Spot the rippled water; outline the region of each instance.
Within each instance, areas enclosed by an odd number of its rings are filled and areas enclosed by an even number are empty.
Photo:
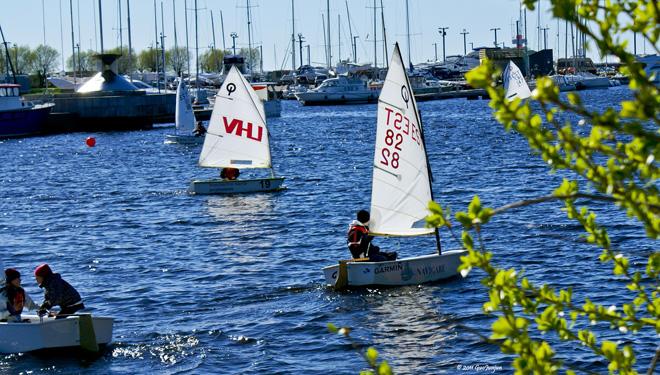
[[[173,129],[95,134],[98,146],[86,148],[84,133],[1,141],[0,242],[3,262],[28,274],[38,263],[47,262],[78,288],[93,313],[116,317],[114,343],[98,361],[24,355],[0,356],[0,372],[168,373],[357,373],[365,364],[348,342],[327,332],[326,323],[351,326],[357,345],[375,345],[398,373],[455,373],[458,366],[485,364],[510,372],[510,359],[482,342],[474,332],[488,333],[492,320],[480,311],[486,296],[477,271],[465,279],[415,287],[336,293],[324,287],[320,268],[348,255],[344,240],[346,227],[357,209],[369,207],[376,106],[301,107],[295,102],[284,102],[282,118],[270,120],[274,165],[289,189],[275,194],[236,196],[192,196],[185,193],[191,179],[214,176],[218,172],[195,167],[199,148],[163,144],[164,136]],[[548,193],[561,182],[561,174],[550,174],[519,137],[505,132],[492,118],[486,101],[451,100],[421,103],[437,199],[457,210],[465,208],[474,194],[479,194],[484,205],[495,206]],[[587,292],[604,304],[626,289],[598,260],[599,251],[577,240],[580,228],[567,220],[554,202],[496,216],[485,232],[485,239],[501,265],[523,268],[531,279],[544,279],[560,287],[573,286],[577,297]],[[606,209],[599,209],[599,219],[608,224],[614,243],[638,261],[654,250],[638,225]],[[434,252],[433,238],[415,239],[379,239],[379,245],[405,255]],[[582,93],[589,104],[602,108],[630,95],[624,87]],[[629,336],[639,350],[638,364],[647,368],[656,338]],[[585,352],[568,360],[599,373],[606,369]],[[26,275],[24,283],[32,297],[42,298],[32,279]],[[444,248],[457,246],[442,232]],[[599,329],[599,335],[611,335],[609,330]]]

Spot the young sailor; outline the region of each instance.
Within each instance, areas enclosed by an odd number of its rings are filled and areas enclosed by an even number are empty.
[[[45,315],[49,309],[55,306],[59,306],[61,311],[56,315],[60,318],[74,313],[85,308],[80,295],[70,284],[61,278],[60,274],[52,272],[48,264],[42,264],[35,269],[34,274],[39,287],[45,289],[44,294],[44,301],[41,306],[39,312],[40,315]]]
[[[11,268],[5,269],[5,285],[0,290],[0,320],[11,322],[22,322],[21,315],[24,308],[31,310],[36,310],[38,307],[24,290],[21,286],[21,278],[20,273],[16,270]]]
[[[370,261],[377,262],[383,261],[396,260],[397,254],[396,252],[381,252],[378,246],[374,246],[371,242],[374,237],[369,235],[369,229],[368,225],[370,218],[369,212],[365,210],[360,210],[357,214],[357,220],[353,220],[349,226],[348,234],[347,235],[348,239],[347,243],[350,251],[354,259],[368,257]]]

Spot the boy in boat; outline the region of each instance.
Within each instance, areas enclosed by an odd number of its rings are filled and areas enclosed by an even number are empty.
[[[207,131],[205,127],[203,126],[201,121],[197,121],[195,128],[193,131],[193,135],[198,136],[204,136]]]
[[[40,315],[45,315],[49,309],[55,306],[60,306],[60,310],[56,317],[61,318],[85,308],[80,295],[70,284],[61,278],[60,274],[52,272],[48,264],[42,264],[35,269],[34,275],[39,287],[45,289],[44,294],[44,301],[41,306],[39,312]]]
[[[374,246],[371,242],[374,237],[369,235],[369,229],[368,225],[370,218],[369,212],[365,210],[360,210],[357,214],[357,220],[353,220],[349,226],[348,235],[348,247],[354,259],[368,257],[371,262],[376,262],[396,260],[397,256],[397,252],[381,252],[378,246]]]
[[[239,169],[226,167],[228,168],[223,168],[220,173],[220,177],[225,180],[235,180],[239,177],[240,173]]]
[[[5,285],[0,290],[0,321],[15,322],[22,322],[21,315],[24,307],[30,310],[36,310],[38,307],[24,290],[21,286],[21,278],[20,273],[16,270],[11,268],[5,269]]]

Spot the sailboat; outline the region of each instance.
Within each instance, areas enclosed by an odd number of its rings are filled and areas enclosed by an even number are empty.
[[[433,198],[430,173],[421,121],[397,42],[394,49],[385,82],[378,100],[377,130],[372,181],[370,235],[380,236],[409,236],[436,235],[437,253],[381,262],[372,262],[361,259],[343,260],[338,264],[323,268],[326,282],[338,289],[354,286],[386,285],[390,286],[413,285],[457,276],[461,256],[467,254],[465,250],[441,251],[437,228],[426,228],[424,219],[428,214],[427,205]]]
[[[222,86],[216,96],[215,103],[199,160],[199,167],[248,169],[263,168],[270,168],[270,176],[263,178],[229,180],[225,179],[193,180],[190,186],[190,192],[197,194],[227,194],[277,191],[283,189],[284,177],[276,177],[272,168],[268,129],[266,123],[263,104],[255,92],[236,66],[232,66]]]
[[[522,100],[531,97],[531,93],[528,85],[522,73],[516,64],[511,61],[510,60],[503,74],[503,86],[506,93],[505,98],[508,100],[512,100],[518,98]]]
[[[183,79],[180,79],[177,89],[177,99],[175,111],[175,124],[176,134],[172,135],[166,135],[165,144],[173,144],[177,143],[182,144],[199,144],[203,143],[205,137],[201,134],[200,136],[192,134],[195,127],[195,116],[192,107],[192,103],[188,88]]]

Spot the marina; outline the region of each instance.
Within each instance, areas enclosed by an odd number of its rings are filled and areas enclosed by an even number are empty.
[[[658,77],[657,10],[639,0],[636,11],[604,5],[600,9],[622,34],[610,39],[607,23],[578,3],[572,6],[553,0],[517,2],[471,0],[442,7],[428,0],[327,0],[318,2],[241,0],[232,5],[203,0],[59,0],[0,5],[0,103],[0,203],[3,283],[0,287],[0,373],[51,373],[388,374],[547,373],[605,373],[614,366],[622,372],[654,373],[660,365],[657,306],[659,215]],[[33,13],[32,29],[15,18],[29,9]]]

